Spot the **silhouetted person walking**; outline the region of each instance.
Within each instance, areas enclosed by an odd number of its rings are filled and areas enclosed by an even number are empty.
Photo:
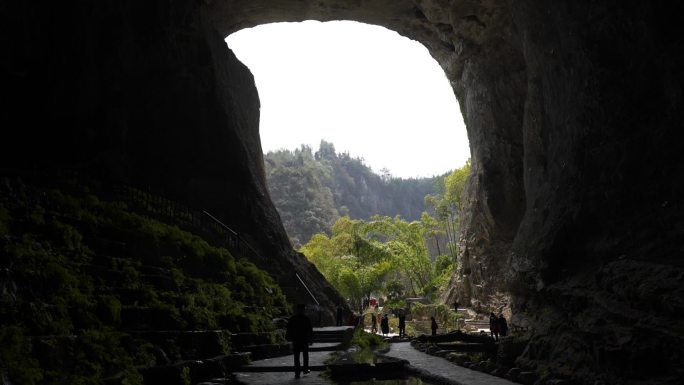
[[[499,314],[498,322],[499,334],[503,337],[507,336],[508,328],[507,322],[503,314]]]
[[[389,332],[389,326],[387,314],[384,314],[381,320],[381,329],[383,336],[387,335]]]
[[[432,336],[436,336],[437,328],[438,330],[438,325],[434,317],[431,317],[431,326]]]
[[[497,341],[498,341],[499,329],[499,322],[497,318],[493,312],[490,315],[489,323],[490,325],[490,333],[492,337],[493,338]]]
[[[405,313],[404,315],[403,312],[399,314],[399,336],[401,337],[405,337],[406,335],[405,329],[406,325],[405,324],[406,318]]]
[[[336,325],[338,326],[342,326],[343,320],[343,308],[339,306],[338,305],[336,312]]]
[[[310,372],[309,367],[309,358],[308,354],[309,350],[309,343],[311,342],[313,332],[311,322],[308,317],[304,314],[305,306],[304,304],[298,304],[296,314],[290,318],[287,325],[286,338],[292,342],[294,356],[295,378],[299,378],[301,370],[300,359],[300,351],[303,356],[303,371],[305,374]]]
[[[373,313],[371,313],[371,332],[374,334],[378,333],[377,332],[377,319],[375,314]]]

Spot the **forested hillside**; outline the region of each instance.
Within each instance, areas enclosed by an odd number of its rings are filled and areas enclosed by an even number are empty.
[[[304,145],[295,151],[282,150],[265,154],[265,165],[267,181],[271,196],[281,216],[283,223],[294,246],[298,247],[307,242],[316,233],[330,233],[332,224],[341,216],[348,216],[353,219],[368,219],[374,215],[394,217],[398,215],[408,221],[418,220],[425,209],[425,195],[437,193],[437,180],[445,177],[410,179],[394,178],[386,172],[381,175],[376,174],[358,158],[353,158],[347,153],[337,153],[332,143],[322,141],[317,152]]]

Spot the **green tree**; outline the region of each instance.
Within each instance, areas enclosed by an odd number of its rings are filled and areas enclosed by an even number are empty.
[[[392,177],[388,170],[384,170],[382,175],[377,175],[359,158],[353,158],[347,153],[337,153],[333,144],[322,140],[318,150],[314,154],[309,146],[302,146],[294,151],[284,150],[266,153],[264,157],[267,183],[271,197],[280,214],[284,226],[294,246],[298,247],[309,240],[313,234],[320,233],[330,234],[332,224],[341,216],[347,215],[356,219],[369,219],[371,215],[378,214],[392,217],[398,215],[408,220],[418,220],[422,212],[426,210],[424,196],[434,192],[435,178],[404,179]]]
[[[424,223],[430,224],[430,229],[429,233],[433,236],[443,235],[446,239],[446,245],[447,251],[451,258],[455,261],[458,254],[458,236],[460,229],[460,220],[464,205],[464,195],[465,185],[470,172],[470,160],[468,160],[464,166],[455,170],[444,178],[439,189],[443,191],[443,194],[427,195],[425,198],[426,205],[434,212],[436,224],[429,219],[427,214],[422,219]]]
[[[429,295],[434,293],[435,275],[442,268],[436,269],[429,257],[425,241],[425,229],[420,221],[407,222],[399,217],[394,218],[377,216],[370,221],[354,220],[347,217],[340,218],[332,227],[332,238],[319,233],[300,249],[319,269],[327,279],[356,305],[364,298],[368,298],[371,294],[391,291],[394,296],[400,286],[402,294],[419,295]],[[391,281],[390,287],[385,285]]]

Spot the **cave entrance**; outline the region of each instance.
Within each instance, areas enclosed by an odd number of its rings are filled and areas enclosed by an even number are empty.
[[[347,152],[354,157],[361,157],[376,172],[403,178],[438,175],[462,166],[471,157],[465,126],[452,88],[442,69],[422,44],[383,27],[349,21],[330,22],[306,21],[301,23],[283,23],[265,24],[233,33],[225,40],[236,55],[253,72],[261,103],[260,133],[263,152],[285,149],[294,150],[305,144],[316,151],[322,140],[332,143],[339,152]]]

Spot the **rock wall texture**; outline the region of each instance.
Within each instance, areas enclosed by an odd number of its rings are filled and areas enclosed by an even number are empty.
[[[298,272],[327,311],[327,318],[332,319],[336,306],[344,302],[311,263],[292,249],[265,187],[262,153],[258,134],[259,100],[251,73],[232,53],[204,13],[201,2],[180,0],[169,2],[107,1],[92,3],[46,4],[19,2],[4,4],[0,22],[9,60],[2,61],[4,104],[2,118],[3,136],[2,171],[31,173],[53,168],[75,169],[85,174],[130,183],[209,211],[249,241],[264,259],[254,262],[274,275],[294,302],[314,302],[294,277]]]
[[[671,18],[682,11],[678,5],[608,2],[597,4],[550,2],[515,2],[512,14],[521,36],[528,76],[523,130],[526,211],[513,245],[508,276],[515,300],[514,311],[529,314],[536,322],[536,334],[523,357],[540,366],[548,363],[552,371],[587,379],[599,371],[608,383],[623,377],[657,383],[681,381],[684,343],[682,268],[682,174],[684,163],[676,138],[682,123],[682,27]]]
[[[678,19],[683,7],[673,2],[522,0],[177,0],[173,1],[103,1],[91,4],[6,3],[2,7],[0,30],[11,59],[1,62],[4,90],[2,167],[27,172],[51,166],[71,167],[134,183],[209,209],[258,245],[266,259],[256,262],[278,274],[282,284],[295,286],[294,271],[301,273],[329,308],[340,299],[313,267],[291,249],[264,185],[258,131],[258,98],[251,76],[226,47],[221,39],[237,29],[275,21],[347,19],[382,25],[423,43],[444,69],[464,112],[471,145],[472,162],[458,270],[444,301],[485,302],[499,292],[510,294],[513,315],[531,320],[533,336],[519,363],[543,374],[565,377],[579,383],[681,383],[684,354],[684,265],[684,226],[682,205],[684,156],[677,138],[683,124],[684,28]]]

